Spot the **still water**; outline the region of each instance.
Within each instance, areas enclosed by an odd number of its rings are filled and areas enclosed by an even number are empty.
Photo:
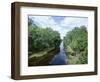
[[[52,65],[66,65],[67,64],[66,59],[67,61],[67,57],[65,53],[63,45],[63,40],[60,45],[60,52],[55,55],[52,59],[49,64]]]

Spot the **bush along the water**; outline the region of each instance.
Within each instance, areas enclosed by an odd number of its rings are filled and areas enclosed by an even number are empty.
[[[76,27],[67,33],[65,37],[64,38],[64,47],[66,55],[68,55],[68,64],[87,64],[87,63],[88,59],[87,61],[88,57],[87,55],[88,53],[88,49],[87,51],[88,43],[87,42],[88,34],[87,30],[85,26],[79,26],[81,27]]]
[[[48,27],[46,28],[42,28],[39,26],[35,25],[33,21],[31,19],[27,19],[29,20],[28,25],[28,49],[29,55],[33,53],[39,52],[45,50],[52,48],[58,48],[60,44],[61,41],[59,32],[55,31]]]

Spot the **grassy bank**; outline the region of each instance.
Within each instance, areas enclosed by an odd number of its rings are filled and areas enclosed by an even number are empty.
[[[28,65],[31,66],[38,66],[43,65],[41,66],[45,65],[48,65],[50,61],[54,56],[55,54],[59,52],[59,48],[55,49],[56,48],[51,48],[47,49],[43,51],[36,53],[33,54],[28,57]]]

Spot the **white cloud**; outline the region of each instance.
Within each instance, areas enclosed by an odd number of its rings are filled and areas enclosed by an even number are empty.
[[[55,25],[55,23],[51,17],[49,16],[30,16],[32,19],[32,21],[33,19],[36,24],[39,23],[37,24],[41,25],[42,28],[51,27],[53,25]]]
[[[61,20],[60,26],[65,28],[69,30],[73,29],[74,27],[78,27],[84,25],[87,27],[88,27],[88,19],[87,18],[77,17],[65,17],[65,18],[62,22]]]

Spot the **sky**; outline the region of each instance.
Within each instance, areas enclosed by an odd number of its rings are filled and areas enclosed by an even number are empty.
[[[63,38],[66,34],[66,33],[76,27],[79,27],[83,25],[87,27],[88,29],[88,18],[86,17],[76,17],[62,16],[38,16],[30,15],[29,18],[31,18],[37,26],[41,26],[41,28],[45,28],[49,27],[53,29],[54,30],[59,32],[62,39],[63,39]]]

